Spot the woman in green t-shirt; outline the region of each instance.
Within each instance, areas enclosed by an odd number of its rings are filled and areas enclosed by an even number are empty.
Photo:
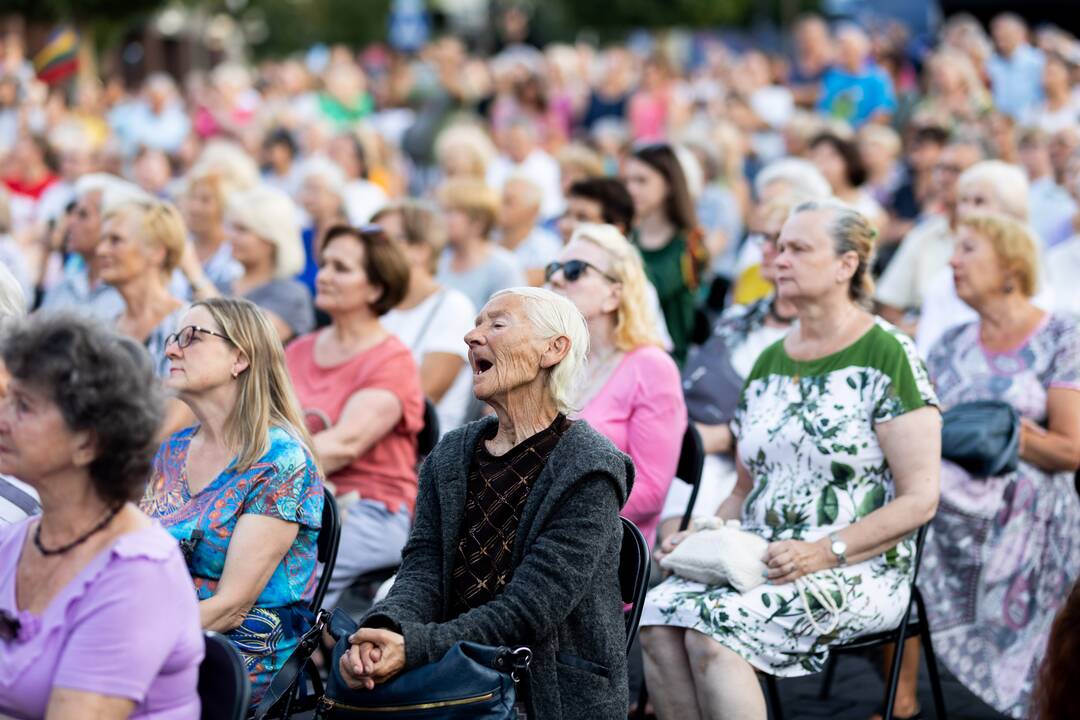
[[[654,144],[640,147],[627,161],[624,172],[624,180],[635,205],[634,225],[630,238],[642,254],[648,278],[656,288],[666,323],[673,342],[673,354],[680,366],[684,360],[694,326],[695,314],[694,296],[708,259],[684,172],[672,147],[666,144]]]

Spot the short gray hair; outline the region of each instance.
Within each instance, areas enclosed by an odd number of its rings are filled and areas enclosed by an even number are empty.
[[[305,261],[299,216],[292,200],[285,192],[264,183],[251,188],[233,193],[228,199],[225,216],[227,221],[240,224],[260,238],[272,244],[275,249],[275,276],[279,278],[289,278],[303,270]]]
[[[1029,196],[1030,184],[1023,170],[1020,166],[998,160],[983,160],[966,169],[957,180],[957,190],[973,184],[986,184],[991,186],[998,204],[994,210],[1007,215],[1018,221],[1026,223],[1029,219]]]
[[[569,353],[549,372],[548,389],[559,411],[565,415],[581,408],[575,407],[577,385],[585,365],[589,344],[589,331],[583,315],[570,300],[547,289],[532,287],[516,287],[499,291],[492,295],[492,299],[505,295],[513,295],[521,298],[526,316],[534,328],[539,338],[547,340],[558,336],[566,336],[570,341]]]
[[[759,198],[767,186],[775,182],[782,181],[792,186],[793,191],[802,196],[815,200],[828,198],[832,196],[832,190],[828,181],[814,165],[806,160],[798,158],[786,158],[770,163],[763,168],[754,179],[754,187],[755,193]]]

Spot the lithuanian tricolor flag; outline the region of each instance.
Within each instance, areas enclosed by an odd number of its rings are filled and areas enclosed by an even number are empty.
[[[77,54],[79,39],[77,33],[70,27],[59,27],[50,35],[45,44],[32,60],[39,79],[48,84],[54,84],[63,80],[70,76],[77,70],[78,64]]]

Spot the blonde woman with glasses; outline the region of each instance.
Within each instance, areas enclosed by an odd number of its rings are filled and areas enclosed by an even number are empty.
[[[270,680],[296,647],[300,635],[313,621],[308,608],[316,583],[317,541],[323,507],[323,480],[288,372],[278,335],[268,317],[250,301],[220,298],[194,303],[165,342],[170,371],[166,383],[194,413],[198,423],[170,436],[158,450],[142,507],[179,541],[196,588],[202,628],[226,634],[242,653],[253,687],[253,703],[259,701]]]
[[[586,224],[578,228],[555,262],[548,265],[545,274],[549,288],[570,299],[587,320],[590,343],[587,364],[576,398],[577,416],[590,424],[635,461],[636,477],[632,492],[622,512],[641,529],[652,543],[668,489],[674,476],[687,419],[679,371],[674,361],[662,348],[656,332],[656,323],[646,290],[648,284],[639,252],[612,225]]]

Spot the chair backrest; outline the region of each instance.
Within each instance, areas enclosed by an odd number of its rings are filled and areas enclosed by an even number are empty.
[[[202,707],[201,720],[243,720],[246,716],[251,694],[251,685],[242,657],[232,642],[221,634],[211,631],[204,632],[205,656],[199,668],[198,691]]]
[[[622,517],[623,535],[620,553],[619,572],[620,589],[623,602],[630,606],[625,615],[627,639],[627,652],[628,654],[636,636],[650,577],[650,565],[649,548],[644,536],[635,524]]]
[[[320,608],[336,563],[341,531],[339,511],[333,495],[328,489],[324,488],[324,504],[322,516],[322,524],[317,541],[317,561],[323,566],[310,607],[313,612],[317,612]]]
[[[424,397],[424,425],[417,437],[418,445],[417,449],[418,459],[422,459],[428,455],[434,448],[440,437],[440,426],[435,404],[429,398]]]
[[[692,491],[678,529],[684,530],[689,526],[697,496],[699,491],[705,458],[705,453],[703,441],[693,421],[689,421],[684,434],[676,471],[676,477],[692,486]]]

